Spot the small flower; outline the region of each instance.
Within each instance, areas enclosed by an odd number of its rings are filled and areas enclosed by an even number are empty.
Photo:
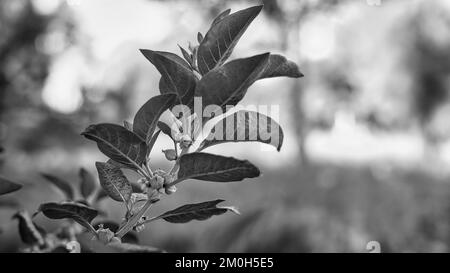
[[[98,236],[98,240],[106,244],[109,243],[114,236],[114,234],[111,230],[100,227],[97,231]]]
[[[154,202],[158,201],[160,199],[161,195],[159,191],[154,189],[149,189],[149,191],[147,193],[148,199]]]
[[[169,149],[165,150],[162,150],[163,154],[164,153],[167,160],[172,161],[177,159],[177,154],[175,150],[173,149]]]
[[[188,148],[192,145],[192,141],[191,137],[187,135],[183,135],[180,140],[180,147],[183,148]]]
[[[166,186],[170,184],[174,181],[174,177],[170,174],[167,174],[163,176],[164,180],[164,186]]]

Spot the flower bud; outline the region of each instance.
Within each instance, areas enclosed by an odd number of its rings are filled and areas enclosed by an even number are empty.
[[[162,150],[162,151],[165,155],[166,159],[172,161],[177,159],[177,154],[175,150],[173,149],[169,149],[165,150]]]
[[[168,174],[167,174],[163,176],[164,180],[164,186],[166,186],[173,182],[174,181],[174,177],[172,175]]]
[[[140,232],[144,230],[145,229],[145,225],[144,224],[140,224],[135,226],[135,231],[139,233]]]
[[[154,202],[158,201],[159,200],[161,195],[158,190],[152,189],[150,189],[147,194],[149,200],[153,201]]]
[[[177,189],[176,186],[169,186],[171,187],[166,187],[165,189],[165,193],[169,195],[176,192]]]
[[[144,216],[140,218],[136,224],[136,227],[135,225],[134,229],[136,232],[140,232],[144,230],[145,229],[145,225],[144,223],[147,218]]]
[[[111,243],[121,243],[121,239],[117,237],[113,237],[110,242]]]
[[[190,147],[192,143],[192,138],[187,135],[183,135],[180,141],[180,147],[183,148],[188,148]]]
[[[156,177],[155,175],[156,181],[156,187],[154,188],[158,189],[162,188],[164,185],[164,178],[161,176],[157,175]]]
[[[175,142],[180,142],[183,136],[183,134],[179,132],[177,132],[173,134],[173,138]]]
[[[111,230],[102,228],[100,228],[97,230],[98,240],[106,244],[109,243],[114,236],[114,234]]]

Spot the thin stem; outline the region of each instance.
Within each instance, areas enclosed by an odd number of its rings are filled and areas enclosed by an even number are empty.
[[[139,174],[143,177],[148,177],[148,175],[145,170],[141,169],[136,171],[139,173],[137,174]]]
[[[88,231],[90,232],[95,236],[97,237],[95,238],[98,238],[98,234],[96,230],[95,230],[93,226],[88,223],[87,224],[85,227],[87,227]]]
[[[149,166],[147,162],[145,165],[145,167],[151,179],[152,176],[153,178],[153,173],[150,167]]]
[[[157,202],[156,201],[148,200],[145,204],[139,211],[139,212],[132,217],[124,226],[117,231],[116,236],[117,237],[121,238],[122,237],[132,229],[141,218],[141,217],[145,215],[145,213],[149,210],[153,203]]]
[[[169,173],[170,173],[170,175],[176,174],[175,173],[177,170],[178,172],[179,162],[182,156],[188,152],[189,148],[182,148],[182,150],[176,161],[176,162],[172,168]]]
[[[178,150],[177,143],[174,141],[173,140],[174,145],[175,153],[176,151],[177,158],[177,160],[179,156],[178,155]]]
[[[156,220],[161,219],[161,216],[157,216],[150,218],[144,221],[143,224],[146,224]]]

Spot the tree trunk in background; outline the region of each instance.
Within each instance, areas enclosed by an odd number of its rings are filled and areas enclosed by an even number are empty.
[[[307,128],[305,116],[302,107],[303,102],[302,81],[298,79],[294,80],[289,93],[290,108],[292,109],[292,120],[297,142],[298,152],[298,162],[301,167],[306,167],[308,164],[308,159],[305,148],[305,138],[307,134]],[[283,50],[295,53],[294,60],[299,66],[301,71],[301,64],[304,62],[301,58],[299,50],[300,36],[299,38],[300,19],[299,19],[289,23],[283,23],[283,31],[285,32],[283,44]],[[290,50],[288,46],[295,46],[296,48]],[[291,35],[292,39],[288,39]]]

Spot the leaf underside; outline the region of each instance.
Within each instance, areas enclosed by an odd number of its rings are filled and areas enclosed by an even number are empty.
[[[121,170],[113,165],[108,163],[96,162],[96,166],[99,176],[100,184],[105,192],[114,200],[121,202],[128,202],[131,196],[132,192],[132,188],[130,183]]]
[[[20,190],[22,187],[22,185],[8,180],[2,177],[0,177],[0,195],[2,195],[14,192]]]
[[[44,245],[44,241],[45,231],[34,223],[31,218],[27,211],[22,210],[13,215],[13,219],[18,219],[19,223],[19,234],[22,241],[26,244],[31,245],[35,245],[35,244],[40,246]]]
[[[204,202],[184,205],[173,210],[166,212],[156,218],[162,219],[168,222],[173,223],[185,223],[189,222],[193,220],[197,220],[202,221],[211,218],[212,216],[219,215],[226,213],[230,209],[217,207],[217,203],[218,204],[225,201],[219,199],[217,200]]]
[[[65,195],[68,200],[73,200],[74,198],[74,191],[72,187],[69,182],[60,178],[49,174],[44,173],[40,174],[50,183],[56,187]]]
[[[86,199],[95,191],[97,185],[93,176],[86,169],[82,168],[81,168],[79,172],[80,184],[80,191],[83,197]]]
[[[193,179],[217,182],[231,182],[240,181],[246,178],[253,178],[260,175],[259,169],[247,160],[239,160],[231,157],[227,157],[205,153],[192,153],[183,155],[180,159],[180,168],[178,174],[178,180]]]
[[[257,112],[251,111],[241,110],[230,115],[219,121],[212,129],[210,133],[200,145],[199,150],[202,150],[208,147],[219,144],[229,142],[243,142],[256,141],[272,145],[279,151],[283,143],[283,132],[279,124],[269,117]]]
[[[114,124],[102,123],[104,124],[93,125],[89,126],[82,134],[85,137],[96,142],[100,151],[113,160],[118,163],[133,169],[139,169],[142,164],[144,163],[147,152],[147,147],[144,141],[134,133],[121,126]]]
[[[42,212],[45,216],[51,219],[72,219],[81,225],[89,229],[90,228],[90,224],[94,218],[98,215],[98,211],[92,208],[82,204],[73,202],[65,202],[59,203],[52,202],[46,203],[40,205],[38,212]]]

